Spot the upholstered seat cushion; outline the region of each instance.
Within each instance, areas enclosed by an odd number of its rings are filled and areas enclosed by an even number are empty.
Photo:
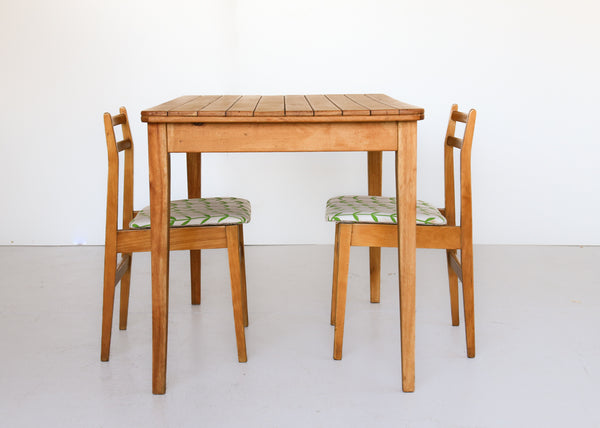
[[[327,221],[359,223],[397,223],[396,204],[396,197],[368,196],[339,196],[331,198],[327,201],[326,210]],[[447,224],[446,219],[437,208],[426,202],[418,200],[416,217],[417,224],[428,225],[443,225]]]
[[[251,216],[251,207],[249,201],[241,198],[225,197],[186,199],[172,201],[170,211],[171,218],[170,223],[171,226],[190,226],[213,225],[222,225],[246,223],[250,222]],[[133,220],[129,223],[131,228],[145,228],[150,226],[150,207],[148,206],[140,210]]]

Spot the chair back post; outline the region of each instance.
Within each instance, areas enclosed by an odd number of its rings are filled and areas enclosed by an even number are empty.
[[[444,141],[444,178],[445,182],[444,193],[445,197],[444,210],[445,208],[444,216],[446,217],[448,226],[452,226],[456,225],[455,194],[454,165],[454,147],[448,144],[448,139],[455,136],[456,122],[452,117],[454,112],[458,111],[458,105],[452,104],[446,135]]]
[[[127,113],[125,107],[120,107],[120,114],[125,115],[125,121],[122,125],[123,141],[129,141],[129,147],[124,150],[124,165],[123,204],[123,214],[122,218],[123,224],[123,229],[129,229],[129,224],[134,215],[133,209],[134,167],[134,146]]]
[[[472,202],[471,157],[472,144],[476,117],[476,110],[471,109],[468,114],[466,120],[465,129],[460,157],[461,205],[461,231],[463,238],[472,239]]]
[[[117,144],[114,131],[113,122],[113,117],[108,113],[104,113],[104,121],[106,141],[107,146],[108,162],[107,192],[106,219],[106,237],[115,236],[118,226],[118,212],[119,170],[119,160]]]
[[[126,109],[121,106],[119,114],[112,116],[108,113],[104,113],[104,120],[107,146],[108,160],[108,178],[107,201],[107,231],[118,228],[119,186],[119,152],[124,151],[123,186],[122,208],[123,212],[122,220],[123,224],[123,229],[129,229],[129,224],[134,215],[133,206],[133,183],[134,161],[133,142]],[[121,125],[123,139],[116,142],[114,127]]]

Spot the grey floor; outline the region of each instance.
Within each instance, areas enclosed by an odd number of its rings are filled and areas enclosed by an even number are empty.
[[[538,247],[478,246],[475,253],[477,358],[466,359],[463,327],[451,327],[444,256],[442,251],[418,250],[417,262],[416,392],[401,393],[398,298],[395,250],[383,249],[382,303],[369,304],[366,249],[352,249],[343,361],[332,360],[333,328],[328,324],[332,246],[261,246],[247,248],[250,325],[247,330],[248,363],[237,363],[226,255],[222,250],[204,252],[203,304],[190,306],[187,254],[172,254],[167,395],[151,395],[151,328],[150,257],[146,254],[134,255],[130,319],[128,331],[114,330],[110,362],[100,363],[99,350],[103,248],[99,247],[0,247],[0,426],[13,427],[393,427],[600,427],[600,247]]]

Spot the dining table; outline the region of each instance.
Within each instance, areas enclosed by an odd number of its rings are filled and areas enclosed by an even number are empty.
[[[368,194],[382,195],[382,151],[395,152],[395,168],[397,215],[402,391],[414,391],[415,375],[415,297],[417,122],[424,118],[424,109],[401,101],[384,94],[321,94],[314,95],[183,95],[142,111],[141,120],[147,123],[151,218],[152,343],[152,392],[157,395],[166,393],[169,280],[170,153],[186,153],[189,197],[201,197],[201,153],[288,152],[367,152]],[[379,281],[380,248],[370,248],[371,281]],[[191,262],[199,273],[200,251],[191,252]]]

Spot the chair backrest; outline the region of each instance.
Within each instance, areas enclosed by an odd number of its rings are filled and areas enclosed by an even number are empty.
[[[445,197],[445,215],[449,225],[456,225],[456,216],[454,158],[454,149],[460,149],[460,211],[461,219],[460,223],[461,227],[470,229],[472,220],[471,193],[471,152],[476,116],[476,110],[472,109],[467,113],[458,111],[458,106],[454,104],[451,109],[444,145]],[[463,137],[456,136],[456,122],[465,123]]]
[[[133,171],[134,161],[133,142],[130,129],[127,112],[124,107],[120,107],[119,114],[112,116],[108,113],[104,113],[104,120],[108,158],[107,212],[106,220],[107,234],[111,231],[117,229],[118,225],[119,191],[119,153],[124,151],[123,185],[122,214],[123,229],[128,229],[134,214],[133,209]],[[121,126],[123,140],[117,141],[115,135],[115,127]]]

